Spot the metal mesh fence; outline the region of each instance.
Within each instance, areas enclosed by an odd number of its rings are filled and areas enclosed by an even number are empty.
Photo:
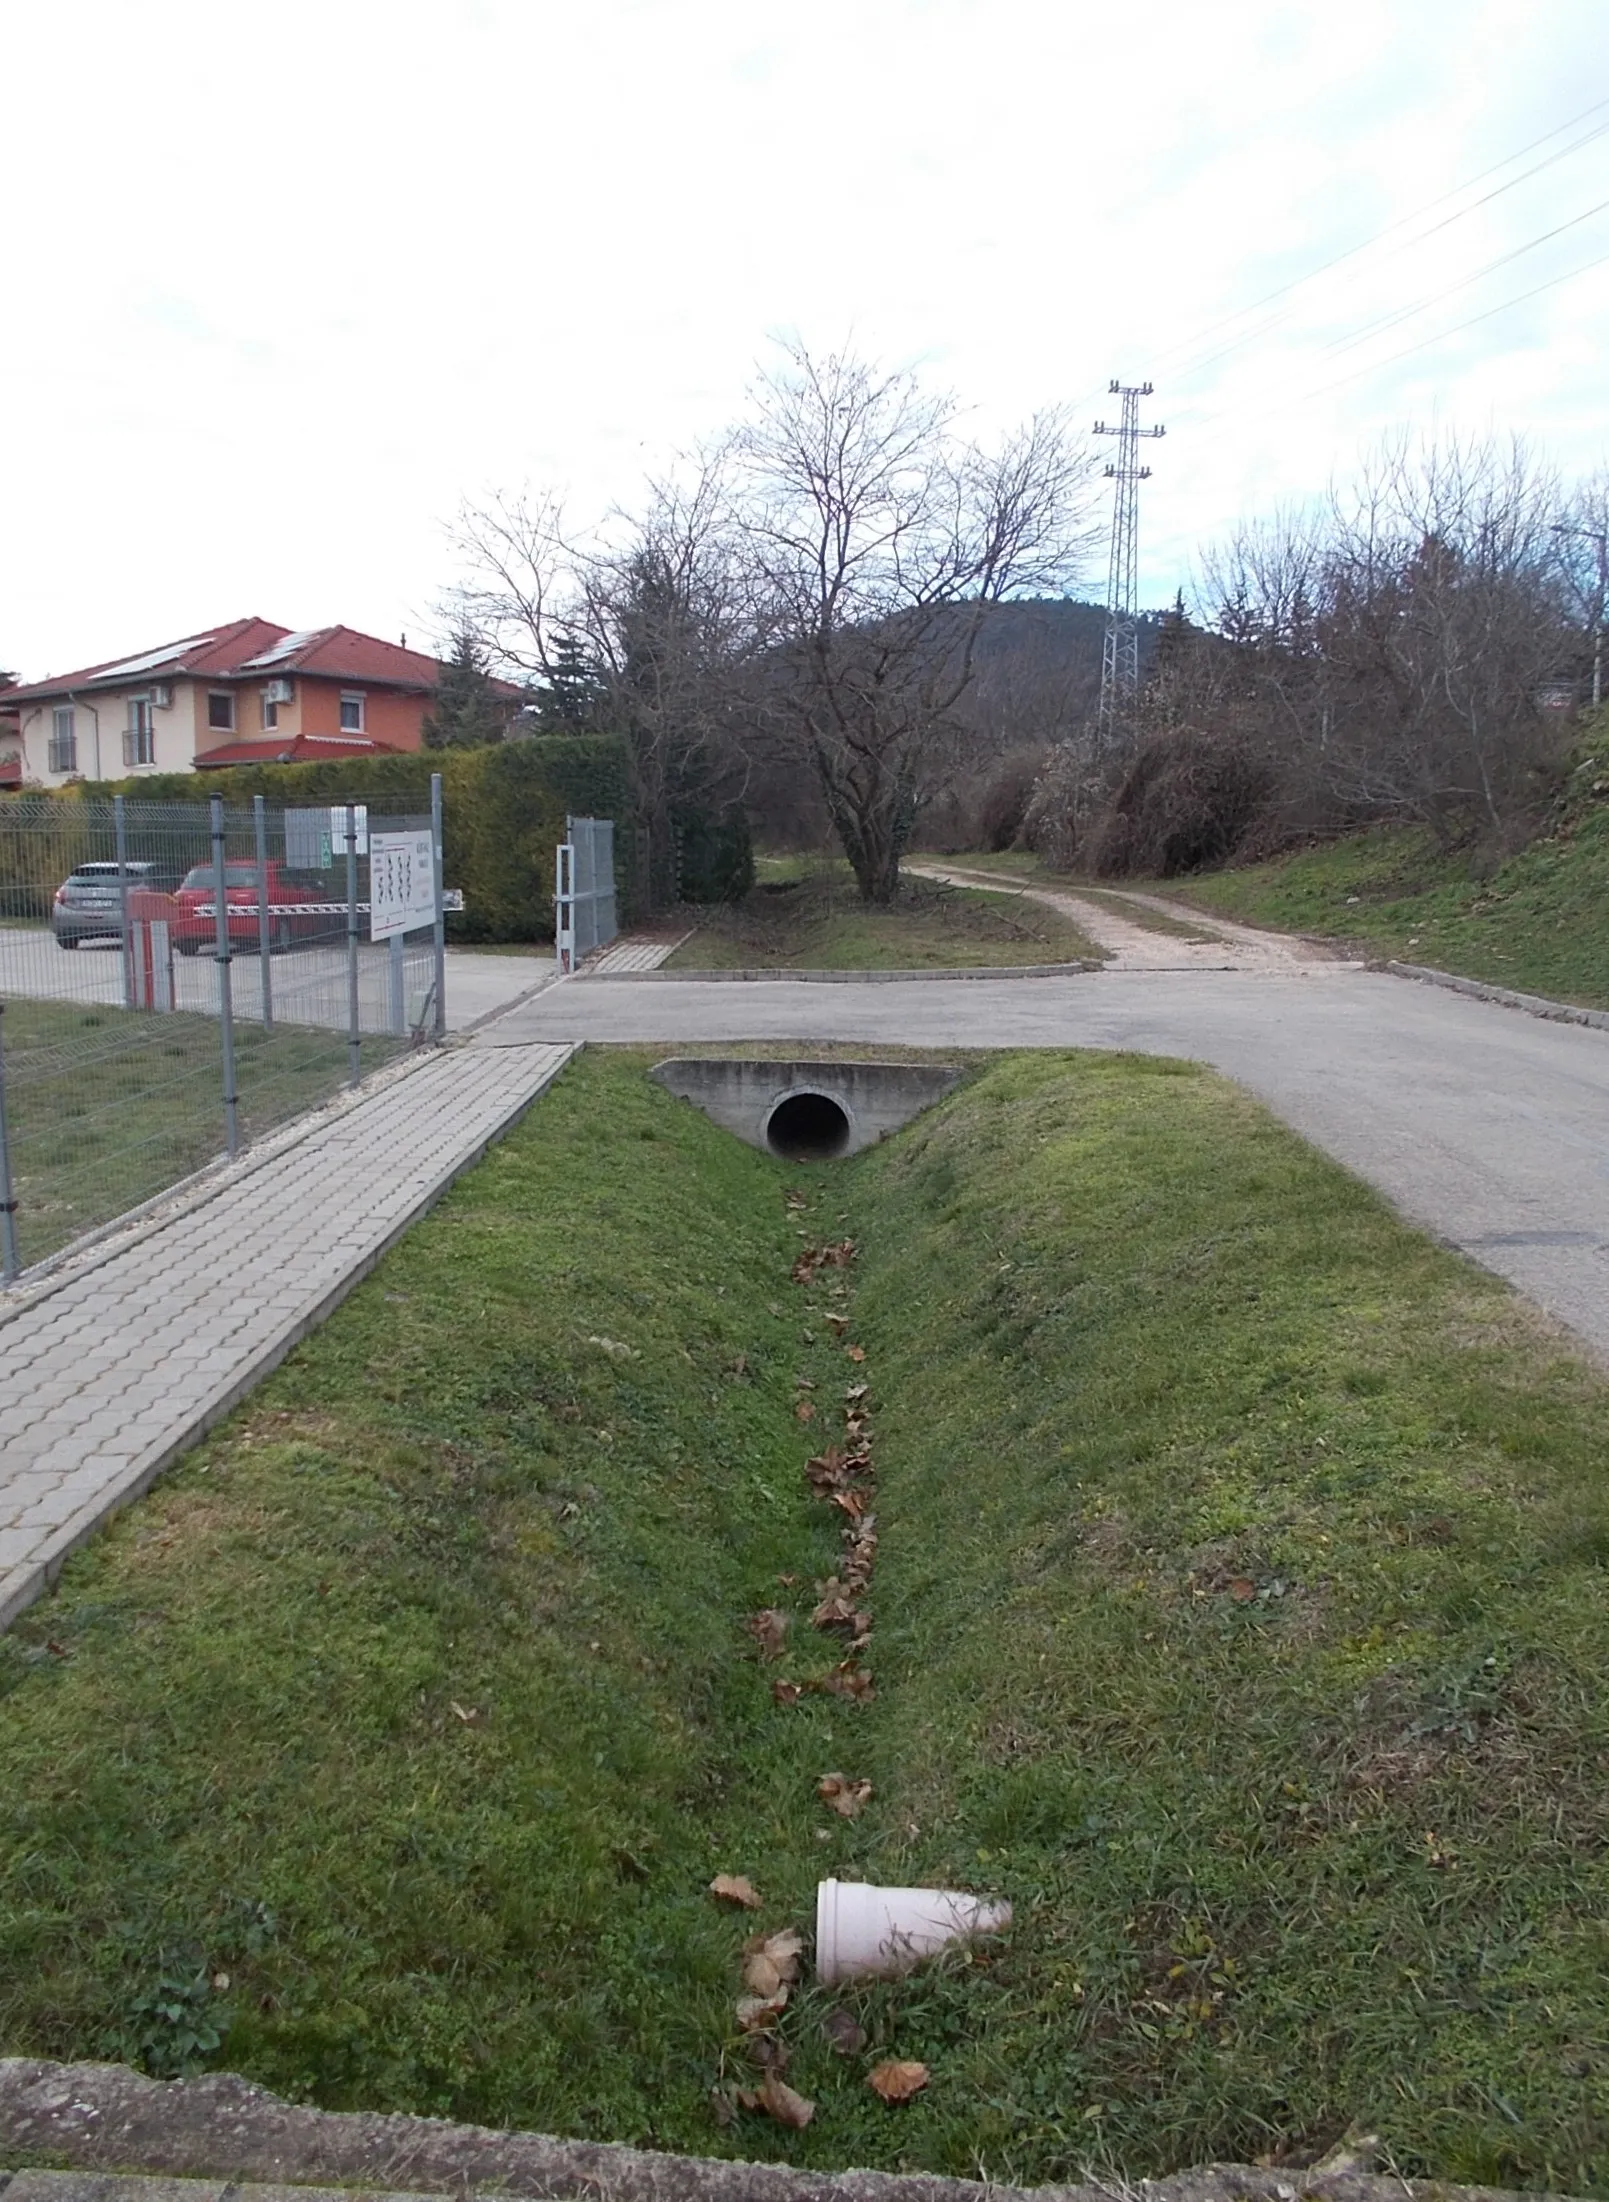
[[[9,1275],[321,1101],[410,1046],[439,1037],[439,843],[430,818],[379,818],[355,809],[349,848],[346,811],[88,799],[70,802],[21,797],[0,802],[0,1017],[5,1157],[12,1206],[1,1251]]]

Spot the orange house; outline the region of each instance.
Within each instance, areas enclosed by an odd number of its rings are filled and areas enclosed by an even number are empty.
[[[74,780],[117,780],[158,772],[418,751],[444,667],[436,658],[341,626],[298,632],[252,617],[142,653],[5,690],[0,738],[0,785],[60,786]],[[513,715],[521,700],[514,686],[495,683]]]

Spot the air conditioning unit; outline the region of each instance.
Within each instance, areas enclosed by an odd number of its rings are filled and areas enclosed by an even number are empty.
[[[290,679],[276,678],[268,682],[263,691],[264,700],[271,703],[290,703],[294,697],[294,684]]]
[[[159,683],[153,685],[150,691],[150,700],[154,708],[169,709],[173,704],[173,686],[168,683]]]

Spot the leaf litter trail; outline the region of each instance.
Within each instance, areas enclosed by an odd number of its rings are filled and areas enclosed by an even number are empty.
[[[946,884],[1014,895],[1044,904],[1068,919],[1107,953],[1107,971],[1230,970],[1281,976],[1347,968],[1352,959],[1318,944],[1295,937],[1271,933],[1202,913],[1157,896],[1131,890],[1101,890],[1212,937],[1194,940],[1151,927],[1112,908],[1109,904],[1067,891],[1002,880],[1001,875],[957,866],[924,862],[904,865],[907,873]]]

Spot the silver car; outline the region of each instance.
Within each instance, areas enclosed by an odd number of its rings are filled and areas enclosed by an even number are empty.
[[[77,866],[54,894],[50,923],[59,948],[76,949],[82,941],[93,939],[120,940],[122,931],[119,867],[115,861],[88,861]],[[178,877],[147,861],[129,861],[123,868],[129,890],[142,889],[172,893]]]

